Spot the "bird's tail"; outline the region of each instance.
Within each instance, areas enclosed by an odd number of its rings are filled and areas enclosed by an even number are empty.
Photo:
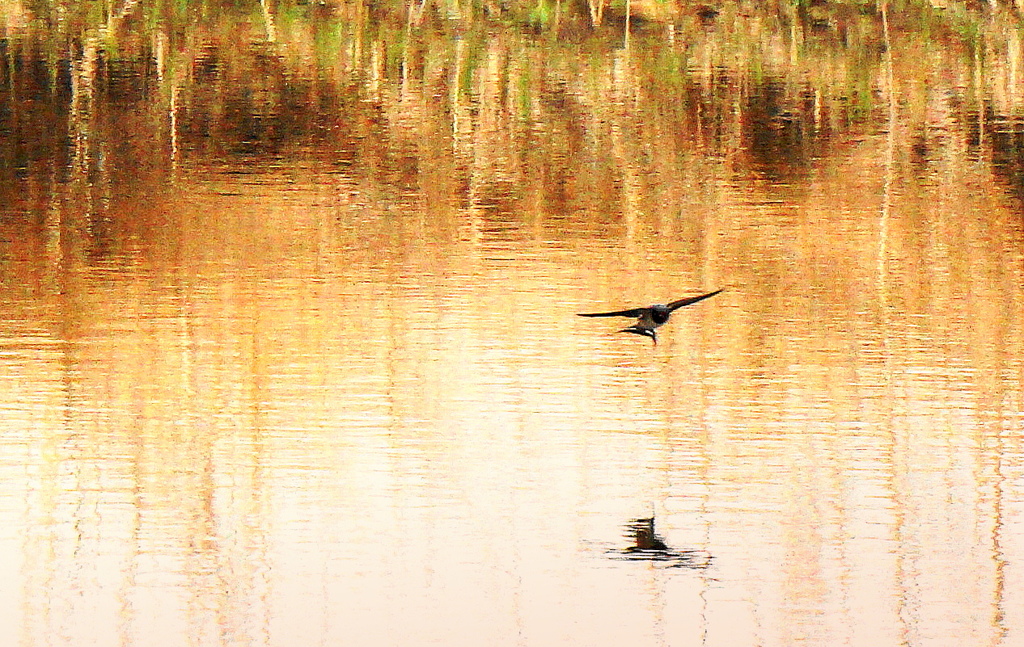
[[[640,326],[641,325],[633,325],[618,331],[620,332],[626,332],[648,337],[652,339],[653,343],[657,343],[656,333],[653,329]]]

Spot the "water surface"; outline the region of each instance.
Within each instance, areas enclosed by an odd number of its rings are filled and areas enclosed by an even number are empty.
[[[5,180],[0,229],[0,571],[3,644],[400,645],[1013,645],[1024,635],[1024,462],[1021,209],[1008,173],[959,100],[998,97],[962,84],[954,66],[936,94],[919,94],[912,52],[895,61],[899,88],[886,88],[884,60],[878,61],[875,103],[857,113],[839,91],[816,99],[814,80],[789,70],[760,83],[741,70],[694,66],[677,87],[644,67],[665,42],[598,45],[586,58],[495,35],[458,86],[459,44],[425,41],[408,54],[418,65],[354,72],[351,87],[308,69],[253,90],[264,57],[208,45],[166,92],[125,91],[133,100],[99,94],[66,115],[70,134]],[[662,302],[720,287],[726,292],[675,313],[657,342],[615,332],[629,321],[578,318],[574,313]],[[639,546],[635,520],[652,517],[664,549]],[[155,70],[121,74],[158,85]]]

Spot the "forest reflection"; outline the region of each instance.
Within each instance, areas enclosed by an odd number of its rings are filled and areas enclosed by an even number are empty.
[[[74,177],[83,177],[82,194],[108,191],[120,174],[172,177],[172,170],[217,160],[264,164],[275,156],[313,155],[325,167],[403,192],[436,190],[465,204],[538,200],[547,214],[604,222],[632,204],[651,214],[667,196],[645,199],[663,180],[699,164],[709,178],[751,172],[778,179],[810,171],[812,160],[831,156],[870,133],[887,129],[889,108],[896,110],[894,159],[920,163],[956,155],[988,159],[1019,193],[1020,38],[1008,19],[908,5],[890,11],[892,44],[886,45],[881,14],[871,4],[839,3],[809,12],[772,5],[726,5],[708,19],[702,6],[684,6],[672,21],[647,20],[639,2],[631,48],[622,48],[622,25],[609,25],[613,4],[600,28],[581,29],[579,17],[539,30],[517,28],[514,21],[459,22],[427,14],[377,12],[354,5],[263,5],[258,15],[212,10],[200,20],[162,17],[160,8],[128,1],[106,16],[68,19],[58,7],[5,4],[0,107],[5,135],[0,145],[3,198],[20,202],[24,182],[47,178],[68,190]]]

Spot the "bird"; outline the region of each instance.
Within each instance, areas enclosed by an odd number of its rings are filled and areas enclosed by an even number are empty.
[[[608,317],[617,316],[638,318],[636,323],[619,331],[631,333],[649,337],[657,344],[656,329],[668,321],[672,312],[679,308],[692,304],[716,295],[725,290],[723,288],[711,292],[695,296],[687,297],[665,304],[656,304],[646,307],[641,307],[608,312],[588,313],[578,313],[578,316],[587,317]]]

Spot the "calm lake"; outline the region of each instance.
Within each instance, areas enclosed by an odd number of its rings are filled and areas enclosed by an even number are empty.
[[[628,41],[614,15],[593,31],[563,17],[556,27],[465,26],[441,15],[383,17],[344,5],[260,3],[186,20],[131,2],[99,18],[8,5],[0,15],[0,644],[24,646],[338,645],[1017,646],[1024,644],[1024,59],[1019,28],[936,10],[888,15],[870,8],[815,17],[728,4],[668,23],[639,19]],[[721,288],[723,293],[676,311],[653,340],[620,332],[632,319],[575,316],[665,302]]]

